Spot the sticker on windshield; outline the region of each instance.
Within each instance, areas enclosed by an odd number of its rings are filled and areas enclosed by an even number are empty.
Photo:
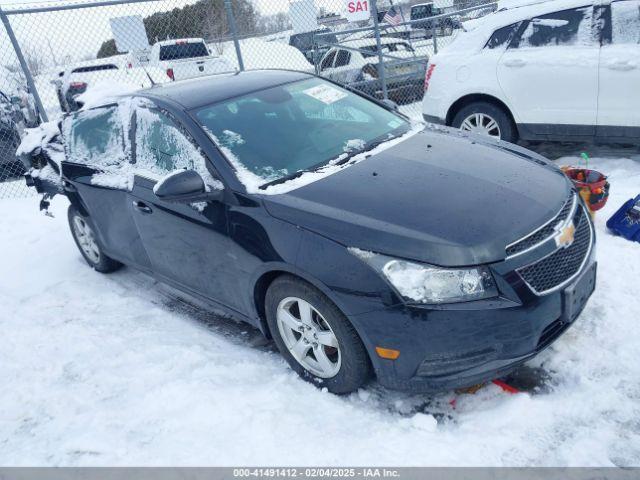
[[[389,127],[394,129],[399,127],[402,125],[402,121],[399,119],[394,119],[388,122],[388,124]]]
[[[304,90],[303,93],[328,105],[347,97],[347,94],[329,85],[323,84]]]

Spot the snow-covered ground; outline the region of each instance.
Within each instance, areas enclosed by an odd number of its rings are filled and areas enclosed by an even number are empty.
[[[0,284],[0,465],[303,465],[308,464],[389,465],[640,465],[640,246],[608,234],[603,223],[624,201],[640,192],[640,155],[625,151],[612,158],[594,158],[591,164],[609,175],[612,186],[609,204],[596,218],[600,268],[597,290],[577,324],[529,366],[542,385],[531,393],[508,395],[492,384],[474,394],[458,395],[455,410],[450,404],[453,392],[433,397],[387,391],[374,384],[348,397],[336,397],[300,380],[254,329],[184,303],[171,291],[128,267],[112,275],[101,275],[86,267],[66,228],[66,199],[58,198],[53,204],[54,219],[38,214],[37,197],[0,200],[0,245],[2,268]],[[569,146],[559,164],[576,163],[579,151]]]

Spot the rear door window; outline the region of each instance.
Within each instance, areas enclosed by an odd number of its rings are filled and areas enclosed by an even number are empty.
[[[612,21],[611,38],[613,44],[630,45],[640,45],[640,0],[626,0],[611,3]]]
[[[112,107],[100,108],[79,112],[65,122],[65,135],[68,147],[68,157],[70,162],[84,164],[101,168],[121,164],[126,159],[122,126],[117,106]]]
[[[586,6],[580,8],[565,10],[537,17],[530,20],[521,36],[512,43],[511,48],[535,48],[555,46],[590,46],[595,45],[595,31],[593,21],[593,6]]]
[[[487,43],[485,48],[492,49],[502,48],[506,48],[509,44],[521,25],[521,22],[516,23],[499,29],[495,31]]]

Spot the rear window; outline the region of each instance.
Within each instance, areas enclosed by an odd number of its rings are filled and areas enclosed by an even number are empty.
[[[413,7],[411,10],[410,19],[419,19],[429,17],[433,15],[433,5],[429,4],[430,5],[424,5]]]
[[[389,44],[381,44],[381,50],[383,54],[387,54],[393,52],[412,52],[413,48],[409,44],[405,43],[393,43]],[[377,55],[377,45],[369,45],[359,48],[364,58],[372,57]]]
[[[159,58],[161,61],[205,57],[209,55],[208,50],[203,42],[197,42],[193,43],[182,43],[160,46]]]
[[[113,64],[102,64],[104,65],[99,65],[79,67],[72,70],[72,73],[84,73],[89,72],[109,70],[114,70],[119,68]],[[61,77],[63,72],[62,71],[60,75]]]
[[[293,35],[290,37],[289,44],[303,51],[310,50],[314,47],[314,39],[316,45],[320,46],[331,43],[337,43],[338,41],[336,35],[329,35],[315,38],[317,34],[322,34],[329,33],[331,30],[319,30],[315,32],[307,32]]]

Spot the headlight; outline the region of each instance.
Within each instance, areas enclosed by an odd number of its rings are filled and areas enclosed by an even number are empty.
[[[465,302],[487,298],[494,297],[498,294],[492,275],[486,267],[480,267],[456,269],[449,269],[436,267],[393,258],[360,250],[350,247],[349,251],[364,261],[381,274],[395,289],[405,301],[424,304],[439,304]]]

